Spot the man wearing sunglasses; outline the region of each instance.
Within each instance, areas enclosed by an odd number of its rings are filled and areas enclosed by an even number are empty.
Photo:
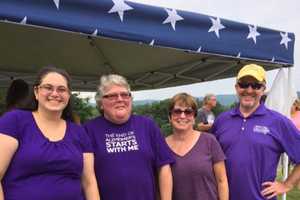
[[[278,113],[265,107],[261,100],[266,88],[266,83],[265,70],[261,66],[254,64],[250,64],[243,67],[238,73],[235,86],[236,92],[239,99],[239,103],[237,107],[225,112],[218,116],[213,125],[212,130],[220,143],[227,158],[226,163],[230,194],[230,200],[261,200],[270,199],[275,200],[277,195],[290,191],[300,179],[300,136],[299,132],[289,119]],[[286,181],[282,182],[275,181],[277,167],[280,155],[285,152],[296,165]]]

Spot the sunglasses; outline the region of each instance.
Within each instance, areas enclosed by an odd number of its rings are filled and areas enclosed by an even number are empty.
[[[177,116],[181,116],[183,112],[186,117],[194,116],[195,112],[193,109],[188,109],[190,108],[182,110],[180,109],[173,109],[171,112],[172,115]]]
[[[102,97],[111,101],[115,101],[118,100],[119,96],[124,100],[126,100],[130,99],[132,95],[131,94],[130,92],[123,92],[119,93],[115,93],[103,95]]]
[[[237,83],[240,88],[245,89],[249,88],[250,87],[255,90],[257,90],[261,89],[264,85],[264,84],[254,82],[254,83],[239,82]]]

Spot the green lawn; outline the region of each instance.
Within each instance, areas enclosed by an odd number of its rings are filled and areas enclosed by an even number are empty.
[[[293,190],[288,193],[287,194],[287,198],[285,199],[290,200],[300,200],[300,191],[299,189],[295,187]],[[280,180],[281,180],[282,174],[282,170],[279,168],[277,172],[277,179]],[[282,200],[282,199],[281,195],[278,199],[278,200]]]
[[[294,189],[288,193],[287,196],[287,200],[300,200],[300,190],[298,189]],[[280,200],[283,198],[279,197],[278,200]]]

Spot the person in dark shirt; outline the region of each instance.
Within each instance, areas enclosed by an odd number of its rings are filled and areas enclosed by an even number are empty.
[[[9,111],[15,108],[20,108],[25,106],[26,102],[30,92],[28,83],[21,79],[16,79],[12,81],[7,91],[5,101],[6,101],[5,110],[8,111]]]

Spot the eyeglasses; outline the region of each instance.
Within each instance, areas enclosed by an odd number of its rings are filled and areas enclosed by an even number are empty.
[[[257,90],[261,89],[264,85],[265,84],[256,83],[258,82],[250,83],[243,82],[239,82],[237,83],[240,88],[245,89],[249,88],[250,87],[255,90]]]
[[[171,113],[172,115],[177,116],[181,116],[183,112],[185,115],[185,116],[189,117],[194,116],[195,112],[194,110],[190,108],[182,110],[180,109],[176,109],[176,108],[172,110]]]
[[[115,101],[118,100],[119,96],[124,100],[126,100],[130,99],[132,95],[131,94],[130,92],[122,92],[118,93],[115,93],[103,95],[102,97],[111,101]]]
[[[42,84],[44,85],[39,85],[38,88],[43,92],[49,94],[53,93],[55,90],[58,94],[63,95],[69,93],[69,89],[64,86],[58,86],[56,87],[50,84]]]

